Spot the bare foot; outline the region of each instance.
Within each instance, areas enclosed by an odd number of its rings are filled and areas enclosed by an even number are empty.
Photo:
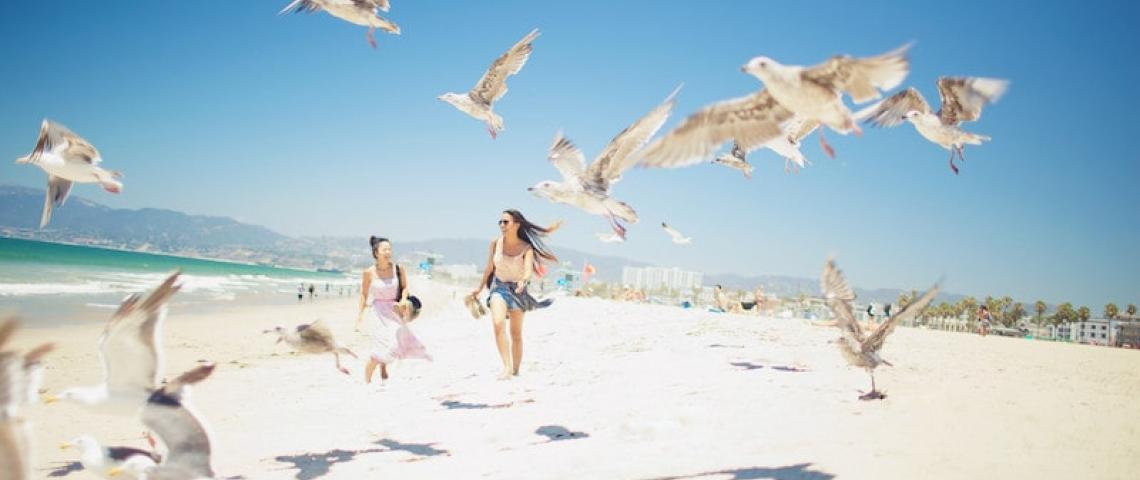
[[[512,376],[512,372],[508,371],[503,371],[498,375],[497,380],[509,380]]]
[[[381,370],[381,378],[382,380],[386,380],[390,377],[387,371],[386,364],[381,364],[380,368]]]

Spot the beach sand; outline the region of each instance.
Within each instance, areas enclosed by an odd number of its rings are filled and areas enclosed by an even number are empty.
[[[210,424],[218,473],[250,479],[385,478],[827,479],[834,478],[1140,478],[1140,362],[1138,351],[900,328],[887,342],[882,355],[896,365],[878,369],[876,379],[888,398],[864,403],[856,397],[870,386],[866,372],[847,366],[831,341],[838,331],[799,320],[761,318],[576,298],[558,298],[553,307],[527,315],[522,376],[506,381],[494,380],[500,368],[489,319],[473,320],[452,288],[419,280],[412,286],[429,307],[412,327],[434,356],[434,362],[410,361],[394,365],[390,381],[365,386],[361,376],[369,338],[353,331],[357,300],[341,298],[287,305],[238,307],[206,315],[172,309],[165,324],[166,375],[171,377],[206,360],[218,364],[215,373],[192,391],[194,407]],[[59,450],[56,445],[87,432],[105,444],[143,446],[139,421],[93,414],[76,405],[58,403],[28,408],[36,433],[35,472],[42,478],[96,478],[76,466],[77,452]],[[48,358],[45,387],[51,390],[98,381],[102,372],[95,349],[102,322],[87,325],[23,329],[14,340],[18,347],[53,339],[60,347]],[[276,325],[290,326],[323,318],[362,358],[348,361],[351,377],[335,372],[331,356],[296,355],[261,331]]]

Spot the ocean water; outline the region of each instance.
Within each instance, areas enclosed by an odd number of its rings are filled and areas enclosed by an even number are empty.
[[[18,314],[30,324],[84,322],[107,317],[126,295],[150,290],[174,270],[180,269],[183,273],[182,288],[172,301],[171,308],[192,308],[196,311],[240,304],[297,302],[298,286],[315,284],[318,300],[354,293],[358,282],[348,275],[209,260],[8,238],[0,238],[0,314]]]

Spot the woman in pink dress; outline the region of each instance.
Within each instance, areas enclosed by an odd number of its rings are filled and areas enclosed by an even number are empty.
[[[408,300],[407,280],[403,270],[392,261],[392,247],[389,239],[372,236],[370,242],[376,263],[363,272],[360,308],[357,321],[359,331],[367,310],[373,342],[365,372],[366,383],[370,383],[375,369],[379,365],[382,379],[388,379],[387,366],[399,359],[431,359],[425,348],[408,327],[407,320],[410,316],[412,307]]]

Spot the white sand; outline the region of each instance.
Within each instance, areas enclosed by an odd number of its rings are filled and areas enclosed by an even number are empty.
[[[416,290],[431,308],[412,326],[436,359],[396,364],[386,385],[363,385],[361,361],[349,361],[350,377],[335,372],[332,357],[292,355],[262,329],[323,319],[364,358],[369,339],[352,331],[356,300],[336,299],[286,306],[237,308],[208,318],[172,309],[165,326],[166,374],[172,376],[206,359],[220,367],[193,392],[194,406],[211,425],[218,473],[254,479],[297,478],[630,478],[1140,478],[1140,352],[899,328],[882,353],[897,366],[880,368],[876,379],[888,398],[865,403],[856,397],[870,386],[866,372],[846,366],[830,341],[837,331],[800,322],[561,297],[553,307],[527,316],[522,376],[509,381],[494,380],[501,366],[493,343],[489,319],[473,320],[445,287],[420,283]],[[36,475],[94,479],[89,472],[67,470],[78,454],[54,447],[78,434],[91,433],[106,444],[143,446],[139,421],[94,415],[73,404],[32,406],[29,414],[36,426]],[[102,325],[23,330],[15,339],[18,346],[53,339],[60,349],[49,357],[46,387],[53,390],[100,379],[95,344]]]

